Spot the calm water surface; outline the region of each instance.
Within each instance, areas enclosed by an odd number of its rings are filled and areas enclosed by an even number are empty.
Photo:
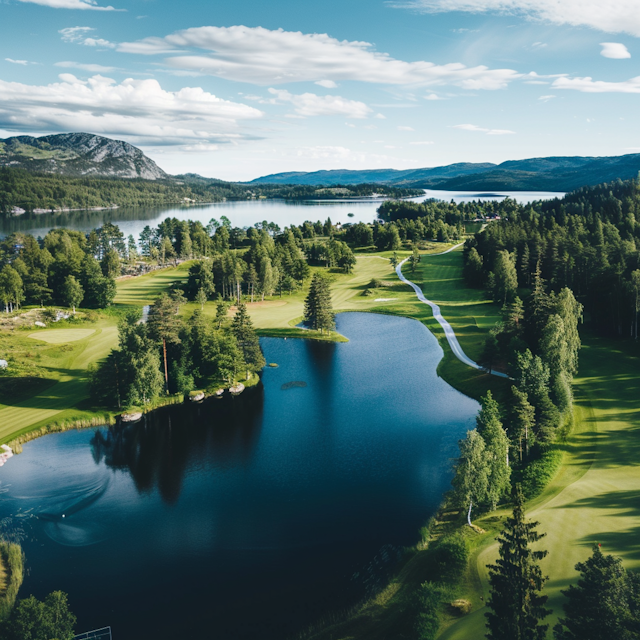
[[[130,234],[137,238],[140,232],[146,225],[155,226],[168,217],[175,217],[182,220],[199,220],[205,225],[212,219],[227,216],[235,227],[246,227],[265,220],[276,223],[282,227],[294,224],[299,225],[308,220],[315,222],[330,217],[333,223],[372,222],[377,216],[377,209],[384,200],[376,199],[347,201],[285,201],[281,200],[228,202],[194,206],[148,207],[124,208],[105,211],[87,211],[64,214],[51,214],[25,215],[8,218],[0,217],[0,236],[17,231],[28,232],[36,236],[44,236],[50,228],[63,227],[88,232],[108,221],[118,225],[126,236]],[[563,193],[541,192],[493,192],[489,194],[477,192],[461,192],[426,190],[424,196],[410,200],[421,202],[426,197],[458,202],[467,202],[473,200],[499,200],[509,196],[525,204],[534,200],[562,197]]]
[[[207,638],[248,640],[286,638],[330,611],[366,596],[379,586],[399,556],[401,546],[416,543],[419,528],[435,510],[450,481],[451,458],[456,454],[456,442],[473,425],[478,406],[435,375],[442,351],[433,335],[417,320],[349,312],[338,316],[338,328],[351,342],[334,344],[298,340],[262,339],[266,360],[280,365],[263,371],[263,387],[234,398],[166,410],[128,428],[94,429],[50,435],[30,443],[0,470],[0,524],[5,533],[22,537],[29,570],[20,594],[41,597],[55,589],[67,591],[81,631],[111,624],[116,640]]]

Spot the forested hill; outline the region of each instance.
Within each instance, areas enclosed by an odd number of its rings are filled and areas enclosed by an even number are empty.
[[[31,172],[55,174],[69,176],[98,176],[102,177],[139,178],[150,180],[165,179],[170,177],[139,149],[128,143],[86,133],[68,133],[40,137],[22,136],[0,139],[0,166],[23,168]]]
[[[447,190],[478,191],[512,190],[555,191],[565,192],[618,179],[624,180],[637,178],[640,168],[640,153],[620,156],[606,157],[553,157],[508,161],[498,165],[487,163],[460,163],[440,167],[405,170],[382,169],[357,171],[336,170],[307,173],[299,172],[275,174],[258,178],[250,184],[307,184],[325,185],[376,182],[388,185]]]
[[[49,174],[34,174],[22,169],[0,168],[0,214],[9,215],[17,213],[87,209],[103,207],[144,206],[219,202],[225,200],[242,200],[262,198],[303,199],[344,199],[377,195],[393,198],[421,195],[422,191],[390,186],[362,185],[324,189],[307,186],[273,185],[248,185],[224,182],[193,175],[177,176],[171,178],[154,180],[93,177],[80,178]]]

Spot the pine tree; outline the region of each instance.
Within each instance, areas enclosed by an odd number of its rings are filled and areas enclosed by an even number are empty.
[[[543,576],[538,563],[547,555],[547,551],[532,551],[530,545],[539,541],[546,534],[539,534],[535,529],[538,523],[525,521],[524,499],[520,486],[516,485],[514,493],[514,507],[512,517],[507,518],[505,527],[498,538],[499,546],[499,557],[494,565],[488,565],[491,591],[487,604],[490,611],[486,613],[488,633],[486,637],[491,640],[545,640],[548,626],[540,623],[551,611],[544,607],[548,597],[540,593],[547,579]]]
[[[251,371],[257,371],[263,368],[266,364],[265,360],[260,347],[259,340],[247,311],[245,303],[240,303],[233,319],[231,328],[233,333],[236,338],[238,346],[242,352],[246,368],[246,377],[249,379]]]
[[[304,315],[305,322],[309,324],[312,329],[322,331],[332,331],[335,327],[335,314],[333,313],[329,280],[317,271],[313,276],[308,294],[305,300]]]
[[[216,313],[215,320],[218,324],[217,328],[221,330],[222,323],[227,317],[227,312],[228,308],[227,304],[223,299],[219,299],[216,305]]]
[[[512,442],[517,442],[520,462],[523,460],[523,438],[524,440],[524,447],[526,458],[529,455],[530,441],[533,435],[535,424],[535,408],[529,403],[527,394],[516,387],[512,386],[513,401],[510,405],[510,431]]]
[[[572,585],[561,593],[568,599],[563,606],[566,617],[560,619],[554,630],[554,639],[559,640],[630,640],[638,638],[638,621],[633,612],[631,600],[634,595],[634,587],[619,558],[602,554],[599,545],[594,545],[592,556],[585,562],[575,564],[575,569],[580,572],[580,577],[576,586]]]
[[[178,303],[164,292],[156,300],[150,308],[148,318],[148,324],[150,336],[159,342],[162,342],[163,350],[163,356],[166,392],[169,393],[168,363],[167,352],[167,343],[174,344],[180,344],[179,332],[181,327],[181,321],[178,315]]]

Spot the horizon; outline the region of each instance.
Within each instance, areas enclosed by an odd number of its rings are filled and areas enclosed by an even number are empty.
[[[640,142],[628,123],[635,121],[640,72],[635,60],[640,29],[640,11],[628,0],[602,5],[595,0],[534,3],[530,0],[417,0],[338,3],[330,0],[319,9],[284,0],[264,6],[253,1],[214,9],[193,0],[182,5],[178,16],[167,0],[148,6],[134,0],[8,0],[2,6],[4,55],[0,57],[0,137],[85,131],[131,142],[171,174],[191,172],[232,182],[287,171],[360,170],[392,167],[402,170],[448,165],[460,162],[493,162],[555,156],[620,156],[640,151]]]

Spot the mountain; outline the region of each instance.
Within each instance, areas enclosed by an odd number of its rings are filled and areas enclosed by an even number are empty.
[[[383,169],[355,171],[339,170],[311,172],[293,172],[269,175],[255,179],[252,183],[260,184],[335,185],[339,184],[374,183],[405,187],[463,191],[566,191],[620,179],[624,180],[638,177],[640,170],[640,154],[629,154],[624,156],[602,157],[552,157],[507,161],[498,165],[487,163],[459,163],[440,167],[406,170]]]
[[[77,177],[86,176],[124,178],[140,178],[150,180],[166,179],[170,177],[139,149],[128,143],[86,133],[67,133],[40,137],[22,136],[0,139],[0,166],[23,168],[31,172],[48,173]]]

